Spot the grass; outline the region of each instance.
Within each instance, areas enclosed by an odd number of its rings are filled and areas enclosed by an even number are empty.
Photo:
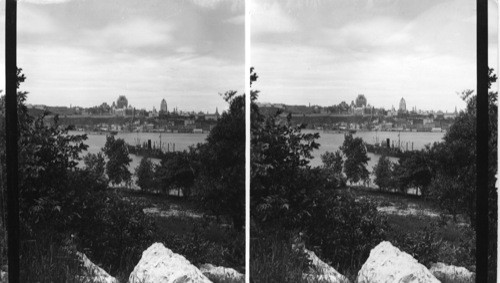
[[[303,282],[302,275],[303,271],[307,268],[308,264],[307,260],[292,249],[292,233],[288,233],[283,231],[268,231],[268,233],[264,233],[258,237],[251,239],[250,246],[250,264],[251,268],[250,273],[251,282],[259,283],[262,282]]]
[[[475,271],[475,258],[474,254],[475,244],[474,232],[464,216],[458,217],[458,221],[454,221],[452,217],[443,213],[434,203],[416,196],[376,191],[372,189],[360,188],[351,188],[346,189],[358,198],[365,198],[379,207],[393,207],[397,210],[415,209],[416,213],[402,215],[395,213],[384,213],[389,229],[387,230],[385,239],[400,249],[412,255],[429,268],[432,262],[442,262],[453,265],[465,267],[471,271]],[[251,240],[251,274],[252,282],[302,282],[301,275],[307,263],[291,250],[290,236],[287,236],[286,232],[266,235],[260,231],[259,236]],[[360,268],[344,268],[341,273],[354,283]],[[437,213],[439,217],[430,217],[428,211]]]
[[[87,254],[91,260],[116,278],[121,282],[127,282],[130,273],[138,262],[144,250],[155,242],[160,242],[174,252],[182,255],[193,264],[197,266],[201,264],[208,263],[218,266],[230,267],[244,273],[245,265],[245,236],[244,231],[236,231],[226,224],[226,220],[213,217],[201,217],[193,218],[191,213],[179,213],[175,216],[163,217],[153,214],[147,215],[154,227],[152,234],[145,243],[129,243],[136,248],[129,251],[120,249],[120,257],[116,258],[115,267],[111,268],[90,257],[92,252],[84,250],[78,250]],[[71,237],[56,233],[43,233],[39,231],[34,234],[34,238],[23,242],[21,253],[22,282],[78,282],[78,276],[82,274],[79,265],[74,256],[76,248],[71,242]],[[133,191],[117,190],[120,199],[124,199],[140,208],[146,208],[155,207],[161,211],[167,211],[172,208],[181,211],[188,211],[203,215],[194,202],[181,198],[171,196],[157,195]],[[121,229],[115,226],[121,222],[113,222],[113,229]],[[120,217],[129,222],[128,217]]]

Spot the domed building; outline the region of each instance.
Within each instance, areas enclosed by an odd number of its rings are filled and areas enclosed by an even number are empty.
[[[408,111],[406,109],[406,103],[404,99],[405,98],[401,98],[399,105],[399,112],[404,112]]]
[[[366,107],[367,105],[367,101],[366,97],[362,94],[359,94],[357,97],[355,103],[357,108],[358,107]]]
[[[116,107],[119,109],[126,109],[128,106],[128,101],[126,97],[122,95],[120,96],[119,96],[117,100]]]

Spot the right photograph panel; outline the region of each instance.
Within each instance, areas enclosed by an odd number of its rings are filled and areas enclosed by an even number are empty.
[[[474,282],[475,275],[476,113],[476,1],[278,1],[250,0],[251,17],[251,211],[250,270],[251,282],[398,282],[408,280],[425,282]],[[489,1],[495,17],[490,22],[492,43],[490,108],[491,156],[497,157],[497,107],[496,2]],[[490,241],[490,282],[496,282],[496,176],[496,158],[490,164],[489,192],[491,196]]]

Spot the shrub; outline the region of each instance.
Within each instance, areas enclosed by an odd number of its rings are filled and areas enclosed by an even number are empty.
[[[250,267],[251,265],[250,276],[251,282],[302,282],[302,273],[308,268],[309,263],[305,255],[299,251],[293,249],[293,235],[297,233],[287,232],[283,230],[273,231],[266,230],[259,235],[252,234],[250,254]]]
[[[306,243],[308,247],[318,247],[317,251],[324,259],[332,262],[334,267],[338,267],[340,272],[358,270],[368,257],[371,250],[385,238],[385,233],[388,227],[384,218],[378,215],[375,205],[367,201],[363,200],[357,201],[353,196],[346,192],[329,192],[320,194],[314,197],[316,205],[312,210],[310,219],[306,222]]]
[[[156,185],[155,173],[154,168],[155,170],[154,165],[150,159],[146,157],[143,157],[140,162],[139,166],[137,167],[135,171],[135,175],[137,176],[136,184],[144,191],[152,191],[155,189]]]
[[[396,235],[392,241],[394,246],[411,255],[421,263],[429,267],[431,263],[439,261],[439,252],[443,242],[438,230],[439,230],[439,226],[437,222],[432,222],[421,229],[413,232],[401,231],[402,230],[396,231]]]

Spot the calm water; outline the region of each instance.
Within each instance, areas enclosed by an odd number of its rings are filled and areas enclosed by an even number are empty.
[[[404,150],[408,142],[408,148],[410,151],[413,142],[413,149],[417,150],[424,148],[426,144],[430,144],[436,142],[441,141],[445,133],[439,132],[434,133],[428,132],[400,132],[402,133],[394,132],[357,132],[353,137],[361,137],[365,142],[373,144],[378,140],[379,142],[384,141],[388,138],[397,144],[399,139]],[[314,159],[309,163],[313,166],[318,166],[322,165],[320,155],[325,153],[326,151],[335,152],[342,144],[344,140],[344,134],[340,133],[335,133],[319,132],[321,137],[317,140],[320,145],[319,149],[313,152]],[[380,156],[368,153],[370,160],[368,163],[368,169],[371,173],[373,167],[376,165]],[[313,133],[318,131],[309,130],[305,130],[304,133]],[[395,158],[390,158],[394,163],[398,160]]]
[[[183,133],[161,133],[119,133],[114,137],[124,139],[126,143],[133,145],[145,143],[150,139],[152,144],[160,145],[160,139],[163,147],[166,151],[168,143],[168,148],[172,151],[175,143],[175,151],[187,150],[190,145],[196,145],[194,144],[205,142],[207,135],[206,133],[199,134]],[[96,153],[100,152],[102,147],[104,147],[106,140],[106,135],[88,134],[88,138],[85,143],[89,146],[87,152],[90,153]],[[133,173],[140,162],[141,157],[134,155],[130,155],[132,161],[128,169]],[[72,132],[69,134],[82,134],[82,132]],[[152,160],[156,162],[160,160]]]
[[[162,147],[166,150],[168,145],[168,149],[172,150],[175,143],[175,151],[187,150],[189,146],[206,141],[207,133],[199,134],[167,133],[126,133],[117,133],[116,138],[122,138],[128,143],[133,145],[143,143],[150,139],[153,144],[159,145],[161,139]],[[435,133],[427,132],[357,132],[353,137],[361,137],[366,143],[372,143],[384,141],[388,138],[396,144],[400,143],[405,150],[407,143],[410,150],[413,142],[413,150],[423,149],[426,144],[442,141],[444,133],[439,132]],[[311,166],[318,166],[322,165],[320,156],[327,151],[334,152],[339,149],[344,140],[344,134],[340,133],[319,132],[321,137],[316,141],[321,145],[318,150],[313,151],[314,158],[310,161]],[[98,153],[104,145],[106,140],[106,135],[88,134],[86,144],[89,145],[88,153]],[[381,156],[368,153],[369,160],[367,169],[371,172]],[[130,155],[132,161],[128,169],[133,173],[140,162],[141,157],[134,155]],[[305,133],[312,133],[317,132],[312,130],[304,130]],[[70,132],[70,134],[81,134],[81,132]],[[397,162],[397,158],[390,158],[393,162]],[[159,163],[159,160],[152,159],[155,163]],[[373,185],[373,176],[371,176],[372,182]]]

